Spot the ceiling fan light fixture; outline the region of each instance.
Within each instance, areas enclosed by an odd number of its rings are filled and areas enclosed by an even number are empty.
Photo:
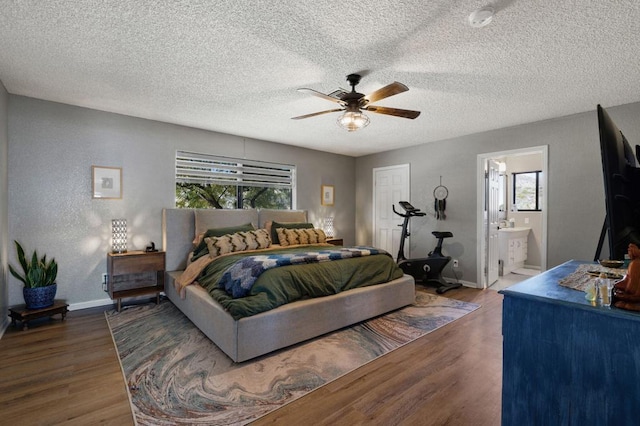
[[[363,113],[359,111],[347,111],[338,117],[337,122],[340,126],[350,132],[356,131],[365,127],[369,124],[370,120],[368,116]]]
[[[493,7],[490,6],[486,6],[471,13],[468,18],[469,23],[471,27],[477,28],[481,28],[487,26],[492,21],[495,11]]]
[[[340,89],[328,95],[309,88],[299,88],[298,91],[305,92],[310,94],[338,104],[341,107],[293,117],[291,118],[295,120],[308,118],[335,112],[342,112],[337,121],[338,125],[350,132],[356,131],[365,127],[370,123],[369,117],[362,112],[362,110],[378,114],[381,114],[409,119],[415,119],[420,115],[420,111],[416,111],[396,108],[391,108],[378,105],[371,105],[371,103],[408,91],[410,89],[405,85],[396,81],[381,88],[373,92],[366,96],[356,91],[356,86],[359,82],[361,77],[359,74],[348,74],[347,79],[351,86],[351,92]]]

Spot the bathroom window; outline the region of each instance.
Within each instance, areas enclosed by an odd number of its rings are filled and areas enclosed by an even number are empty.
[[[513,204],[518,211],[542,211],[542,206],[541,202],[542,198],[541,177],[542,171],[533,171],[527,172],[513,173]]]

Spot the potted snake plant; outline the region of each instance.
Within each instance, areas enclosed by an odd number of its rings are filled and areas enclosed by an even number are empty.
[[[55,259],[47,260],[46,255],[39,258],[35,249],[31,256],[27,258],[21,245],[15,240],[18,260],[23,272],[21,275],[12,265],[9,265],[10,271],[12,275],[24,283],[23,294],[27,309],[41,309],[53,305],[57,287],[56,281],[58,266]]]

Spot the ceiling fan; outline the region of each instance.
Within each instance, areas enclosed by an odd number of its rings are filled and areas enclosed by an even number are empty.
[[[327,95],[312,89],[306,88],[299,88],[298,91],[307,93],[339,104],[340,108],[332,109],[299,116],[291,118],[297,120],[312,117],[333,112],[345,111],[338,119],[338,124],[350,132],[366,127],[369,123],[369,119],[362,111],[366,111],[410,119],[414,119],[420,115],[420,111],[409,110],[372,105],[370,103],[410,90],[407,86],[398,82],[394,82],[377,90],[366,96],[356,91],[355,86],[360,83],[361,75],[357,74],[348,74],[347,80],[351,86],[351,92],[339,90]]]

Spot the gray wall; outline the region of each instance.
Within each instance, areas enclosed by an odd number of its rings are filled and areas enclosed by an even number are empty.
[[[335,218],[337,234],[349,245],[355,242],[354,158],[211,132],[34,99],[11,95],[9,113],[8,186],[9,208],[9,241],[19,240],[27,251],[36,249],[42,254],[55,257],[59,264],[58,296],[79,308],[92,305],[107,297],[101,288],[101,275],[106,272],[106,255],[110,248],[110,221],[114,218],[126,218],[129,232],[129,249],[143,249],[151,241],[161,245],[161,209],[174,206],[175,151],[179,149],[227,156],[293,164],[297,166],[297,208],[308,210],[310,219],[319,227],[321,218],[332,214]],[[123,167],[123,198],[119,200],[91,199],[91,165]],[[322,184],[335,185],[335,207],[320,206],[320,188]],[[22,303],[21,287],[18,281],[10,276],[9,299],[10,304]],[[15,263],[15,253],[10,249],[9,260]]]
[[[8,144],[8,112],[9,96],[2,82],[0,80],[0,311],[2,314],[2,320],[0,320],[0,336],[8,322],[8,318],[5,314],[8,307],[8,238],[7,234],[8,224],[8,162],[7,158]]]
[[[549,145],[548,268],[570,259],[592,259],[605,213],[596,115],[595,111],[357,158],[348,157],[135,118],[12,95],[0,88],[0,198],[0,226],[8,221],[8,239],[5,231],[0,246],[4,253],[0,267],[15,261],[15,254],[8,243],[18,238],[28,250],[36,249],[57,259],[60,264],[59,295],[78,307],[89,306],[106,298],[100,283],[109,246],[110,219],[124,216],[128,221],[131,249],[142,249],[152,240],[159,244],[161,240],[161,208],[174,206],[174,158],[176,148],[243,158],[252,158],[294,164],[298,167],[297,207],[309,210],[311,220],[317,224],[327,215],[335,215],[337,234],[348,244],[372,244],[372,168],[407,163],[411,164],[411,202],[426,211],[432,211],[433,189],[441,181],[449,190],[446,221],[437,221],[431,216],[415,219],[412,228],[412,254],[426,253],[433,248],[432,230],[450,230],[455,234],[444,250],[460,260],[461,280],[476,282],[476,163],[478,154],[544,145]],[[91,165],[123,167],[123,200],[95,200],[91,198]],[[606,108],[616,123],[632,143],[640,142],[640,103]],[[9,276],[8,298],[2,297],[2,305],[22,303],[21,284]],[[320,188],[322,184],[335,185],[335,207],[320,206]],[[7,285],[0,281],[0,291],[7,294]],[[8,156],[2,156],[8,140]],[[6,267],[0,280],[6,279]]]
[[[571,259],[592,260],[605,215],[604,196],[597,119],[594,106],[594,111],[422,145],[358,158],[356,162],[356,244],[368,244],[372,243],[372,168],[407,163],[411,164],[411,201],[416,207],[432,212],[433,188],[439,184],[439,176],[449,190],[446,221],[436,221],[431,215],[415,221],[412,227],[412,254],[427,253],[435,242],[430,232],[434,230],[450,230],[454,235],[445,247],[444,251],[459,259],[462,272],[460,279],[476,283],[476,248],[477,242],[476,217],[477,155],[487,153],[545,145],[549,145],[549,162],[547,267],[550,268]],[[616,107],[606,107],[613,120],[632,144],[640,143],[640,102]],[[445,275],[453,276],[448,268]],[[608,255],[605,249],[603,257]]]

